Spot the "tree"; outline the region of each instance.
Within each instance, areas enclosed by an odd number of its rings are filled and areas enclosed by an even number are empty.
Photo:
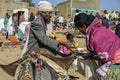
[[[28,2],[29,4],[29,6],[34,6],[34,2],[33,4],[32,0],[21,0],[21,2]]]

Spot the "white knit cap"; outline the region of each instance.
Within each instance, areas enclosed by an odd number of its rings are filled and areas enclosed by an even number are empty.
[[[41,1],[38,3],[38,7],[39,11],[53,11],[53,8],[51,3],[47,1]]]

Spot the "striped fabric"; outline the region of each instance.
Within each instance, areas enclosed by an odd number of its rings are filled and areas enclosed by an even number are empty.
[[[115,53],[113,62],[111,63],[116,64],[120,64],[120,49],[118,49]]]

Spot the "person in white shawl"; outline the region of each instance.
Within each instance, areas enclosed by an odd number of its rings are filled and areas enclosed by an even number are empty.
[[[15,30],[14,25],[12,20],[12,16],[9,18],[7,30],[8,34],[8,40],[10,37],[11,34],[12,36],[15,32]]]
[[[30,22],[25,21],[21,23],[18,28],[18,39],[21,41],[27,40],[24,38],[25,30],[26,26],[30,24]]]
[[[4,23],[4,17],[1,17],[0,20],[0,33],[4,28],[5,30]]]

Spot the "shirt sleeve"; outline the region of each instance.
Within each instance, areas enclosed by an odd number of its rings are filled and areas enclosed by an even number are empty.
[[[31,30],[36,38],[37,38],[38,42],[39,42],[44,45],[53,49],[57,50],[58,52],[58,44],[59,46],[58,41],[55,40],[48,37],[45,32],[45,27],[39,24],[38,24],[34,26],[31,26]]]

